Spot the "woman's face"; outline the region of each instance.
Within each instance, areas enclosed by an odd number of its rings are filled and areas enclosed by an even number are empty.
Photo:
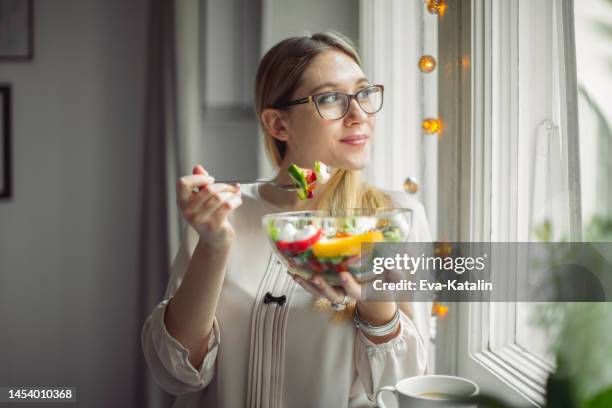
[[[334,168],[357,170],[364,168],[369,163],[371,147],[375,126],[375,115],[365,113],[353,98],[345,117],[335,120],[326,120],[319,115],[313,102],[287,108],[284,122],[288,140],[287,159],[303,167],[311,167],[316,159]],[[336,91],[352,94],[370,84],[357,63],[344,53],[333,51],[327,51],[318,55],[304,72],[301,84],[293,94],[292,99],[299,99],[316,93]]]

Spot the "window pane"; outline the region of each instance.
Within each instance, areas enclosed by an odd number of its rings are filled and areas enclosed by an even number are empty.
[[[582,0],[574,3],[578,91],[581,195],[583,239],[587,241],[591,240],[612,241],[612,165],[612,135],[611,131],[612,119],[612,91],[612,14],[612,0]],[[516,340],[517,344],[548,362],[553,363],[546,346],[549,342],[542,331],[536,328],[532,322],[535,310],[535,304],[517,304],[516,325]],[[560,238],[553,234],[555,240]]]
[[[539,328],[537,324],[534,320],[538,308],[545,305],[541,303],[522,303],[517,303],[516,326],[516,343],[527,351],[551,365],[554,365],[554,356],[550,353],[549,346],[552,339],[548,339],[545,332]]]
[[[612,144],[611,126],[612,122],[612,91],[612,28],[612,0],[582,0],[575,3],[577,66],[579,93],[580,158],[583,235],[585,240],[611,240],[610,227],[612,212],[612,186],[610,182],[612,174],[611,148]]]

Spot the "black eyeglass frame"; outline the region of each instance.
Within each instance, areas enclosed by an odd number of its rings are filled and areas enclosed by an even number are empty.
[[[287,102],[281,105],[275,105],[274,108],[281,109],[288,107],[313,102],[320,117],[325,120],[338,120],[343,118],[348,113],[352,99],[354,98],[361,109],[367,114],[374,114],[378,112],[382,109],[384,102],[384,85],[378,84],[370,85],[361,89],[354,94],[350,94],[338,91],[329,91],[318,93],[299,99]],[[316,102],[316,98],[322,95],[334,93],[345,95],[348,99],[345,111],[341,116],[335,119],[330,119],[324,118],[319,109],[318,103]],[[367,112],[360,103],[357,97],[357,95],[366,90],[373,87],[380,88],[381,92],[381,103],[379,108],[373,112]]]

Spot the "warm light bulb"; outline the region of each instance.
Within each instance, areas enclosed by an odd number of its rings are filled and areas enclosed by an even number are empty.
[[[436,242],[434,246],[435,247],[434,251],[435,255],[440,257],[445,258],[451,255],[452,253],[453,248],[451,244],[447,242],[443,241],[439,241],[441,242]]]
[[[445,0],[426,0],[427,6],[427,10],[432,14],[439,14],[437,15],[442,16],[444,15],[447,8],[448,7]]]
[[[428,118],[423,120],[422,125],[423,131],[428,134],[432,134],[439,133],[442,127],[442,122],[438,119],[432,118]]]
[[[449,307],[436,302],[435,301],[432,308],[433,310],[433,314],[441,318],[443,318],[447,315],[449,311]]]
[[[405,192],[409,193],[414,194],[418,192],[419,186],[417,180],[413,177],[407,177],[404,182],[403,187],[405,191]]]
[[[433,56],[429,55],[423,55],[419,60],[418,64],[421,71],[425,73],[430,73],[435,69],[437,64],[436,60]]]

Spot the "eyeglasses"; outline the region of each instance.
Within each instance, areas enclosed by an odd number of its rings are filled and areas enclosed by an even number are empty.
[[[362,110],[368,114],[373,114],[378,112],[382,108],[384,87],[383,85],[374,85],[363,88],[354,94],[349,94],[341,92],[327,92],[315,94],[307,97],[295,100],[279,105],[274,107],[279,109],[291,106],[313,102],[319,114],[323,119],[330,120],[336,120],[345,116],[349,109],[351,99],[355,99]]]

